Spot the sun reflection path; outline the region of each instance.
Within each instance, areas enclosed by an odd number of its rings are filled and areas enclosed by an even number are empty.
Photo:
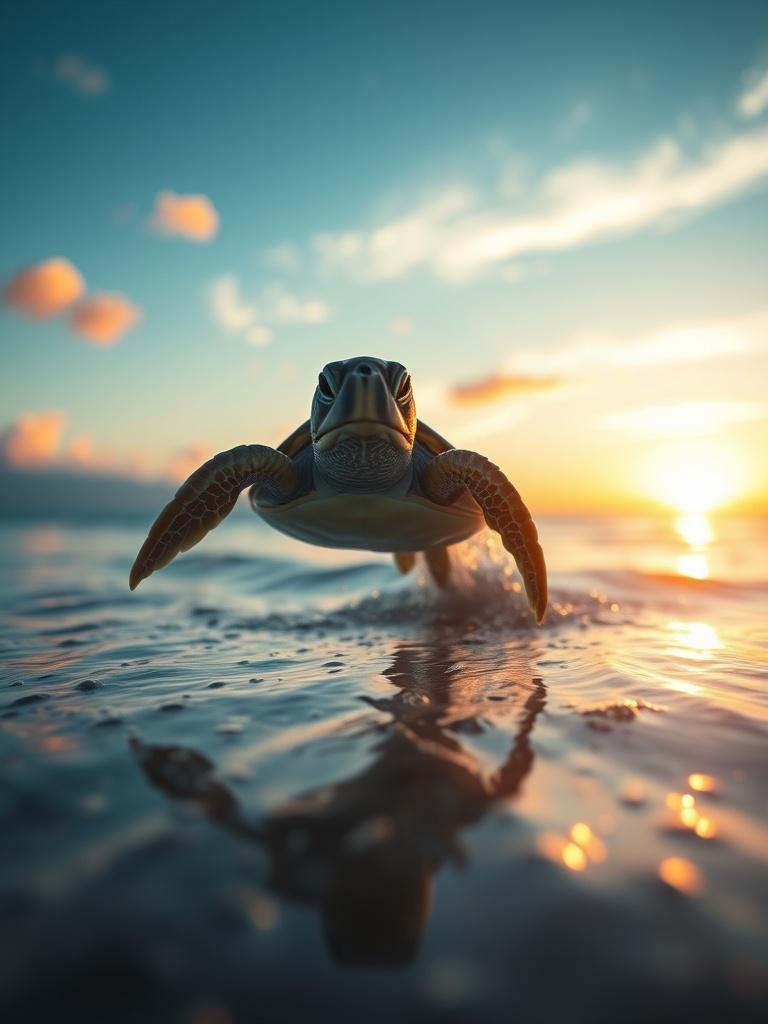
[[[686,512],[676,520],[675,528],[680,537],[692,546],[704,546],[710,544],[714,539],[714,532],[710,521],[703,512]]]
[[[680,515],[675,522],[675,529],[678,535],[688,546],[688,550],[676,558],[675,567],[678,575],[701,580],[709,578],[709,560],[707,550],[716,537],[710,519],[701,511],[687,511]]]

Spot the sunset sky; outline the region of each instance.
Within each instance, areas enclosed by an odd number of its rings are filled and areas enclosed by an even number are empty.
[[[536,510],[561,511],[642,507],[654,501],[694,513],[732,503],[768,508],[768,15],[765,4],[294,3],[104,4],[27,2],[6,14],[2,40],[0,279],[3,283],[0,454],[7,463],[42,471],[58,466],[178,480],[213,452],[244,442],[276,443],[306,416],[318,371],[326,361],[366,353],[401,360],[412,370],[419,414],[458,446],[476,448],[500,463]]]

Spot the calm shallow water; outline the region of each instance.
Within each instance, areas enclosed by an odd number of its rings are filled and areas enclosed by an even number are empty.
[[[768,1008],[768,714],[765,532],[757,523],[719,523],[715,540],[686,545],[669,525],[647,522],[543,521],[541,532],[552,575],[553,605],[544,627],[532,628],[505,555],[484,539],[464,547],[456,588],[443,595],[419,575],[400,579],[385,557],[324,551],[292,544],[241,515],[131,595],[125,579],[146,523],[0,525],[2,841],[0,848],[0,1003],[13,1020],[240,1022],[332,1016],[339,1020],[604,1021],[759,1020]]]

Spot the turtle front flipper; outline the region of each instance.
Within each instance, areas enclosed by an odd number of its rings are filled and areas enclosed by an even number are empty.
[[[482,455],[466,450],[452,449],[435,456],[423,469],[420,480],[421,487],[428,498],[439,504],[450,505],[465,488],[481,508],[487,525],[500,534],[504,546],[514,557],[522,577],[529,604],[539,624],[543,619],[547,605],[547,574],[543,552],[539,543],[537,531],[530,514],[518,492],[499,468]]]
[[[243,445],[212,457],[190,476],[156,519],[131,569],[129,584],[133,591],[142,580],[169,563],[180,552],[189,550],[232,511],[242,490],[249,486],[260,486],[277,500],[289,500],[298,485],[298,472],[292,460],[283,453],[262,445]]]

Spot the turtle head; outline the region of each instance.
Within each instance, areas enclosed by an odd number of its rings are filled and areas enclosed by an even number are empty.
[[[394,486],[409,472],[417,424],[410,376],[403,364],[364,356],[330,363],[320,373],[312,404],[311,428],[316,470],[331,484],[345,491],[376,492]]]

